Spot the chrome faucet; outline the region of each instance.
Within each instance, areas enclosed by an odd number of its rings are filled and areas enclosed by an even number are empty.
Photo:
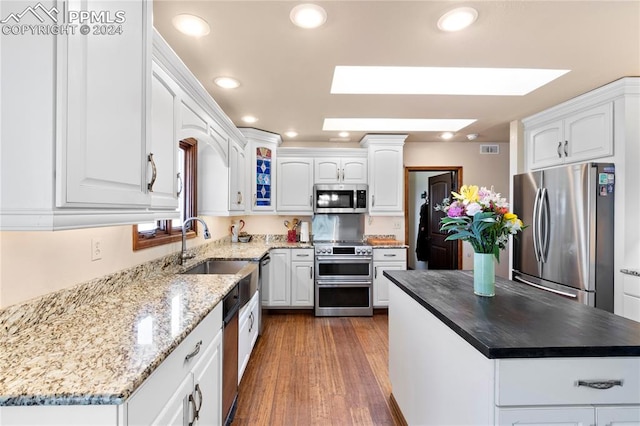
[[[186,250],[186,226],[188,222],[195,220],[199,221],[202,225],[204,229],[203,230],[203,235],[204,239],[210,239],[211,237],[209,230],[206,223],[201,218],[195,217],[189,217],[183,222],[182,229],[182,247],[180,259],[181,266],[185,260],[195,257],[195,254],[187,255]]]

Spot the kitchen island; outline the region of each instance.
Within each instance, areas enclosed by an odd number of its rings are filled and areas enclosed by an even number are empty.
[[[496,295],[490,299],[473,295],[473,275],[464,271],[388,271],[384,273],[395,285],[390,286],[389,325],[389,367],[393,401],[408,423],[424,425],[463,424],[569,423],[606,424],[612,421],[640,422],[640,323],[636,322],[507,280],[496,278]]]

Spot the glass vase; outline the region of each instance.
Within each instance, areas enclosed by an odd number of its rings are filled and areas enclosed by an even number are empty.
[[[474,269],[473,273],[474,279],[474,293],[479,296],[490,297],[494,296],[495,292],[495,262],[493,254],[478,253],[474,253]]]

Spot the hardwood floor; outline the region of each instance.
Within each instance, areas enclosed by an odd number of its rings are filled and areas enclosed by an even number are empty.
[[[393,425],[400,424],[393,416],[390,406],[391,387],[388,375],[388,315],[376,313],[373,317],[316,317],[308,313],[272,314],[265,317],[265,333],[259,338],[240,385],[237,411],[233,425]]]

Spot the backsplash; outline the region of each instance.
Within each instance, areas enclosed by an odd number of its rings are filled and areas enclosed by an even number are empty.
[[[8,336],[56,316],[72,312],[82,305],[121,289],[129,283],[150,278],[159,274],[172,273],[177,272],[180,252],[175,253],[98,278],[64,289],[41,296],[26,302],[10,306],[0,311],[0,329],[3,334]],[[200,254],[213,245],[221,245],[229,242],[231,237],[225,237],[210,243],[194,247],[188,250],[189,253]]]

